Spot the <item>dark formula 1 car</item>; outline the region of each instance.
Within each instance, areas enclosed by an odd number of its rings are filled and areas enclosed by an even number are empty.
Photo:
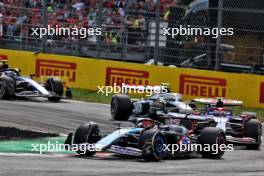
[[[257,149],[260,147],[262,140],[262,127],[261,123],[257,118],[256,113],[252,112],[242,112],[239,116],[235,116],[231,108],[221,107],[214,107],[217,101],[216,99],[197,99],[194,101],[211,105],[205,110],[195,114],[183,114],[171,112],[167,114],[172,118],[179,119],[178,124],[182,125],[195,132],[196,133],[200,133],[201,130],[206,127],[216,127],[222,129],[226,134],[226,139],[228,143],[239,145],[244,145],[251,149]],[[223,106],[233,106],[242,105],[243,102],[235,100],[229,100],[223,99]]]
[[[183,144],[187,145],[196,144],[204,147],[205,145],[209,146],[209,149],[199,151],[203,157],[210,158],[221,158],[225,151],[217,149],[218,150],[213,149],[213,145],[218,147],[226,144],[225,134],[223,130],[215,128],[204,128],[199,135],[190,135],[189,131],[185,127],[177,125],[162,125],[157,121],[147,118],[137,118],[134,122],[135,126],[131,128],[123,128],[119,127],[113,132],[108,134],[103,137],[101,136],[99,126],[95,123],[92,122],[88,124],[81,125],[74,133],[70,133],[65,141],[65,145],[76,151],[81,155],[90,156],[94,155],[98,151],[106,151],[121,155],[122,156],[134,156],[143,158],[148,161],[153,161],[162,159],[167,157],[171,158],[176,157],[183,153],[195,152],[188,149],[183,150],[174,150],[175,145]],[[93,144],[94,148],[91,148],[91,144]],[[88,150],[89,146],[92,150]]]
[[[47,79],[47,80],[44,84],[40,84],[32,79],[27,77],[20,76],[19,70],[7,68],[3,68],[1,69],[0,70],[0,99],[9,99],[17,97],[45,97],[49,99],[51,101],[60,101],[62,97],[64,91],[63,84],[59,79],[51,77]]]
[[[194,104],[183,102],[182,97],[182,95],[177,93],[162,93],[158,94],[154,94],[144,99],[140,100],[136,99],[137,100],[131,100],[131,99],[128,95],[124,94],[117,94],[112,97],[111,104],[111,114],[114,120],[128,120],[132,113],[135,116],[140,116],[149,114],[152,106],[155,104],[159,104],[160,102],[165,105],[164,107],[164,111],[166,111],[173,108],[174,110],[176,109],[179,111],[190,112],[188,113],[193,112]]]

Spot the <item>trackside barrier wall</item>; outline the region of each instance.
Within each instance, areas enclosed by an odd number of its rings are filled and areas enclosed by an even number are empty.
[[[159,66],[152,66],[140,64],[128,63],[104,60],[100,60],[67,56],[19,51],[0,49],[0,60],[7,60],[11,67],[21,69],[23,75],[29,75],[34,74],[37,80],[51,75],[61,77],[67,86],[84,89],[94,90],[98,90],[97,86],[102,86],[125,83],[127,84],[146,85],[158,85],[163,82],[170,83],[173,91],[182,93],[187,101],[188,100],[198,97],[223,97],[240,100],[244,101],[244,106],[249,107],[264,108],[264,77],[259,75],[228,73],[212,71],[178,68]]]

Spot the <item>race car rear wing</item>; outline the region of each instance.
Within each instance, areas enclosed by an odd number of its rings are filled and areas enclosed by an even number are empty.
[[[167,114],[169,118],[180,119],[186,119],[198,121],[202,121],[206,120],[213,119],[212,117],[208,116],[196,115],[192,114],[188,114],[178,113],[170,112]]]
[[[218,97],[214,98],[197,98],[192,100],[192,102],[204,104],[209,105],[215,106],[216,105],[218,100],[221,99],[221,102],[222,100],[224,106],[242,106],[243,104],[243,102],[238,100],[227,99]]]

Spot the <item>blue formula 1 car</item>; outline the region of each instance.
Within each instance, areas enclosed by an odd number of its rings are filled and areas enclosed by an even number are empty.
[[[19,70],[9,68],[8,65],[4,64],[5,65],[4,67],[0,69],[0,99],[9,99],[17,97],[25,98],[28,97],[45,97],[52,101],[56,102],[61,100],[62,97],[64,92],[63,83],[59,79],[51,77],[47,79],[45,83],[44,84],[40,84],[32,79],[27,77],[24,77],[20,75]]]
[[[92,122],[80,126],[74,133],[70,133],[65,141],[65,145],[70,146],[71,149],[76,151],[81,155],[92,156],[99,151],[105,151],[114,153],[123,156],[131,156],[143,158],[147,161],[156,161],[165,158],[174,158],[186,153],[197,152],[188,148],[183,150],[179,148],[175,149],[176,145],[179,146],[179,144],[189,146],[192,144],[196,144],[202,146],[210,146],[205,150],[198,151],[203,157],[210,158],[221,158],[226,151],[220,150],[214,150],[212,146],[221,146],[221,144],[225,145],[226,143],[225,133],[221,129],[213,128],[204,128],[200,134],[195,136],[195,135],[190,136],[189,132],[185,127],[177,125],[162,125],[158,122],[152,119],[146,118],[136,118],[133,122],[135,127],[128,127],[121,128],[120,126],[114,131],[102,137],[99,127],[96,123]],[[95,146],[91,150],[87,148],[92,144]]]

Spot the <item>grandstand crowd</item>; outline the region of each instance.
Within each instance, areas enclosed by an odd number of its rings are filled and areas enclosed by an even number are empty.
[[[155,18],[156,0],[109,0],[105,1],[95,0],[48,0],[47,6],[48,18],[48,25],[69,28],[73,27],[82,28],[80,27],[90,28],[101,27],[104,32],[102,37],[105,44],[117,44],[121,39],[122,31],[127,30],[129,34],[128,39],[128,44],[135,44],[144,45],[145,40],[147,37],[149,19]],[[17,40],[21,40],[26,36],[30,39],[31,27],[41,27],[43,24],[42,0],[0,0],[0,33],[1,37]],[[168,8],[176,5],[175,0],[161,0],[161,11],[164,16],[164,20],[168,19]],[[72,39],[72,36],[53,36],[52,40],[60,40],[60,41]],[[95,42],[94,38],[88,38],[87,41]],[[97,19],[100,14],[101,20]],[[100,7],[99,1],[102,3]]]

